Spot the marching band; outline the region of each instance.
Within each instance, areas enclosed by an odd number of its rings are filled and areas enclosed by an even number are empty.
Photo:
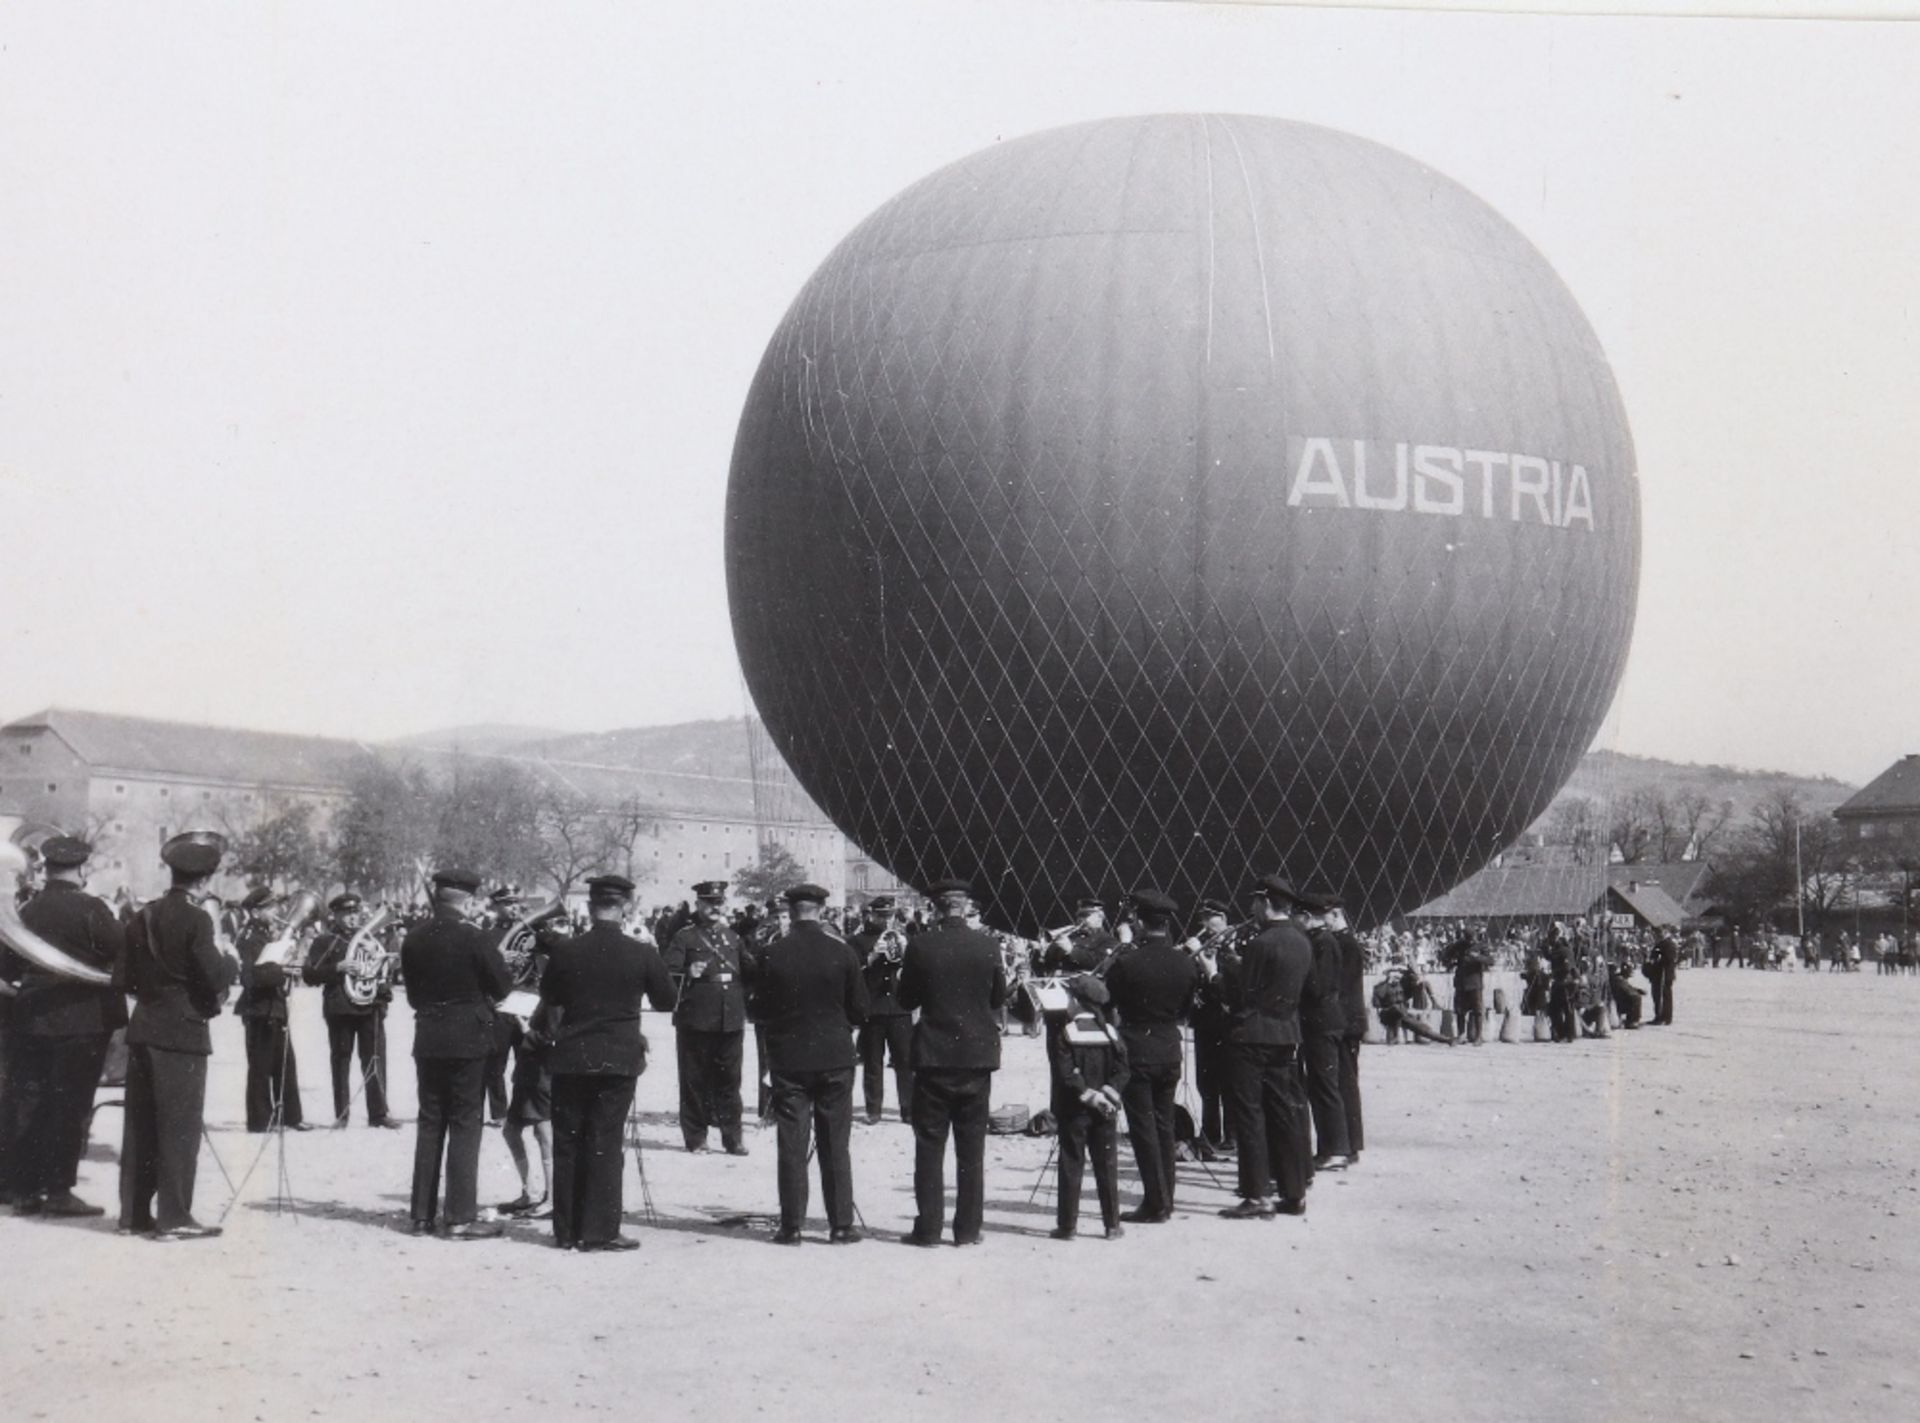
[[[626,1129],[648,1053],[641,1009],[673,1015],[683,1145],[743,1156],[742,1045],[750,1022],[760,1043],[763,1115],[777,1127],[778,1245],[801,1244],[815,1155],[832,1244],[860,1242],[849,1146],[857,1074],[867,1123],[882,1120],[890,1065],[901,1119],[915,1132],[915,1220],[902,1243],[930,1247],[947,1233],[947,1147],[955,1154],[954,1244],[980,1243],[993,1080],[1009,1018],[1045,1041],[1058,1178],[1055,1239],[1076,1236],[1083,1176],[1092,1167],[1104,1236],[1174,1218],[1178,1160],[1237,1149],[1239,1203],[1219,1213],[1234,1220],[1303,1214],[1314,1172],[1354,1165],[1361,1145],[1357,1044],[1365,1030],[1364,953],[1331,900],[1267,875],[1248,892],[1249,918],[1235,927],[1224,903],[1202,901],[1191,936],[1180,936],[1181,904],[1154,887],[1134,891],[1111,929],[1100,900],[1080,900],[1075,921],[1033,943],[985,930],[966,880],[928,885],[933,923],[910,922],[891,897],[874,898],[844,936],[820,885],[789,886],[780,915],[759,923],[730,921],[725,880],[701,881],[691,910],[660,925],[663,950],[635,913],[633,881],[614,874],[589,878],[582,931],[564,933],[565,901],[532,907],[508,886],[485,899],[481,874],[453,866],[431,874],[424,914],[368,913],[361,896],[253,893],[229,911],[209,892],[226,847],[218,834],[192,830],[162,847],[174,887],[125,922],[85,890],[86,843],[58,836],[39,847],[46,883],[23,907],[0,906],[0,1190],[17,1215],[101,1215],[72,1192],[110,1036],[124,1024],[128,1052],[119,1231],[167,1241],[217,1236],[192,1213],[213,1019],[237,982],[245,1032],[249,1131],[303,1131],[288,999],[294,981],[322,988],[336,1129],[364,1093],[367,1124],[390,1129],[385,1022],[396,982],[411,1005],[418,1108],[409,1217],[413,1234],[473,1241],[503,1234],[497,1215],[550,1217],[555,1245],[579,1251],[629,1251],[640,1242],[621,1233]],[[504,1124],[522,1186],[518,1198],[483,1214],[476,1185],[484,1124]],[[1122,1213],[1117,1165],[1122,1133],[1136,1158],[1144,1200]],[[1203,1120],[1182,1122],[1176,1089],[1192,1075]],[[536,1200],[522,1133],[534,1130],[545,1177]],[[510,1104],[488,1099],[510,1050],[515,1063]]]

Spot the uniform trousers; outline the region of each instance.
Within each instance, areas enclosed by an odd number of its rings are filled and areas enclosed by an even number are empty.
[[[1118,1130],[1116,1120],[1075,1100],[1068,1102],[1056,1097],[1058,1180],[1056,1223],[1061,1230],[1076,1229],[1080,1208],[1084,1168],[1090,1154],[1103,1227],[1110,1230],[1119,1224],[1117,1150]]]
[[[62,1036],[17,1036],[8,1093],[14,1098],[13,1189],[21,1198],[70,1191],[76,1183],[78,1162],[84,1152],[93,1100],[110,1039],[107,1033]]]
[[[552,1078],[553,1182],[553,1229],[555,1241],[563,1247],[579,1244],[604,1244],[619,1236],[623,1211],[624,1169],[624,1131],[635,1093],[636,1077],[617,1075],[558,1074]]]
[[[1314,1157],[1347,1156],[1351,1151],[1348,1133],[1345,1102],[1341,1089],[1341,1038],[1335,1034],[1311,1033],[1301,1045],[1314,1134]]]
[[[945,1226],[945,1161],[948,1138],[951,1133],[955,1150],[957,1187],[953,1234],[956,1242],[964,1243],[979,1240],[984,1212],[984,1157],[989,1125],[992,1071],[988,1069],[922,1069],[915,1072],[912,1121],[915,1138],[915,1192],[917,1212],[913,1234],[922,1240],[938,1239]]]
[[[890,1057],[895,1079],[899,1113],[902,1120],[909,1120],[914,1078],[910,1049],[913,1021],[910,1013],[871,1017],[859,1030],[857,1045],[863,1071],[864,1112],[871,1119],[883,1114],[885,1100],[885,1065]]]
[[[373,1124],[387,1120],[388,1109],[384,1091],[386,1048],[383,1010],[362,1015],[327,1016],[332,1091],[335,1122],[343,1123],[348,1120],[352,1095],[350,1080],[353,1056],[357,1048],[364,1083],[367,1120]]]
[[[1225,1041],[1212,1030],[1196,1029],[1193,1036],[1193,1051],[1196,1089],[1200,1095],[1202,1120],[1197,1125],[1205,1140],[1214,1146],[1231,1147],[1235,1129],[1227,1103],[1231,1059]]]
[[[1552,1040],[1556,1042],[1571,1042],[1579,1040],[1579,1032],[1577,1012],[1578,990],[1573,981],[1567,978],[1554,978],[1549,986],[1548,1001]]]
[[[778,1156],[777,1176],[781,1227],[798,1230],[805,1222],[809,1200],[807,1162],[810,1140],[817,1151],[822,1194],[829,1226],[834,1230],[852,1227],[854,1208],[849,1144],[852,1118],[853,1068],[816,1071],[771,1070],[771,1108],[777,1128]]]
[[[1358,1156],[1364,1148],[1363,1112],[1359,1072],[1359,1061],[1364,1035],[1349,1033],[1339,1039],[1341,1075],[1341,1092],[1345,1109],[1348,1136],[1349,1154]]]
[[[304,1122],[298,1084],[297,1063],[285,1019],[247,1018],[244,1023],[247,1072],[245,1101],[247,1130],[259,1133],[274,1125],[275,1108],[279,1107],[281,1126],[296,1127]]]
[[[1135,1064],[1121,1092],[1129,1137],[1144,1192],[1144,1206],[1150,1212],[1164,1214],[1172,1209],[1175,1191],[1175,1097],[1181,1074],[1180,1062],[1158,1064]]]
[[[208,1055],[139,1044],[130,1046],[124,1101],[120,1180],[120,1225],[124,1228],[165,1230],[191,1223],[198,1153],[201,1144]]]
[[[1229,1106],[1238,1142],[1238,1184],[1241,1197],[1256,1201],[1277,1191],[1284,1201],[1299,1202],[1305,1199],[1310,1173],[1310,1114],[1294,1045],[1232,1043]]]
[[[681,1130],[688,1149],[704,1147],[710,1126],[719,1127],[724,1146],[732,1146],[741,1142],[741,1082],[744,1030],[718,1032],[681,1028],[676,1033]]]
[[[477,1178],[479,1154],[483,1135],[482,1114],[486,1058],[463,1059],[416,1059],[419,1100],[410,1214],[413,1221],[431,1224],[436,1220],[443,1154],[446,1174],[445,1219],[450,1226],[471,1223],[477,1216]]]
[[[1666,966],[1654,977],[1657,991],[1658,1007],[1654,1020],[1656,1024],[1671,1025],[1673,1021],[1675,970],[1673,966]]]

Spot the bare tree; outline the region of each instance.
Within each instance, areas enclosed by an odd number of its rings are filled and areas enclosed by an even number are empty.
[[[1710,846],[1732,819],[1733,801],[1724,798],[1716,802],[1705,791],[1693,790],[1680,793],[1674,800],[1675,811],[1688,843],[1697,858],[1707,858]]]
[[[1643,862],[1657,845],[1658,811],[1656,805],[1658,794],[1642,786],[1616,798],[1610,806],[1607,818],[1607,837],[1613,850],[1618,852],[1623,862],[1630,864]]]
[[[652,867],[652,859],[640,851],[640,842],[651,834],[659,821],[654,812],[637,794],[630,794],[615,805],[602,811],[598,822],[602,846],[602,862],[609,868],[639,882]]]
[[[569,894],[576,882],[594,870],[605,868],[608,848],[601,813],[587,798],[568,788],[550,784],[542,790],[536,815],[539,835],[537,853],[541,870],[561,898]]]
[[[1545,832],[1548,843],[1569,848],[1575,863],[1584,865],[1595,863],[1600,855],[1598,818],[1594,803],[1583,796],[1574,795],[1554,805],[1547,818]]]

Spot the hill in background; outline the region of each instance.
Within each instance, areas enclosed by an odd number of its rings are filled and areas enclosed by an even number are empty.
[[[1830,812],[1859,788],[1831,777],[1814,777],[1725,766],[1681,763],[1605,750],[1591,750],[1585,755],[1569,781],[1530,831],[1541,832],[1562,803],[1580,797],[1604,806],[1643,790],[1656,791],[1673,798],[1698,791],[1717,805],[1725,800],[1733,805],[1727,827],[1736,829],[1746,823],[1755,807],[1786,789],[1794,792],[1811,812]]]

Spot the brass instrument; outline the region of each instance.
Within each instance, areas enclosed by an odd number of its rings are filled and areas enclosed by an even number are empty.
[[[358,1007],[371,1007],[391,979],[396,967],[396,956],[385,948],[378,936],[392,916],[391,910],[383,909],[372,916],[350,939],[340,961],[342,991],[349,1001]]]
[[[564,900],[557,898],[544,906],[524,912],[512,921],[500,943],[499,947],[515,989],[532,990],[539,986],[536,953],[538,927],[568,912]]]
[[[255,963],[277,965],[291,974],[298,974],[304,954],[299,935],[320,910],[318,896],[307,890],[291,897],[272,919],[270,939],[261,949]]]
[[[887,929],[882,932],[873,947],[870,959],[897,965],[902,961],[907,944],[907,936],[898,926],[890,923]]]
[[[57,976],[99,987],[111,987],[112,978],[110,972],[82,963],[29,929],[20,918],[11,888],[0,881],[0,941],[30,963]],[[26,858],[16,845],[0,843],[0,873],[10,869],[16,873],[27,868]]]

